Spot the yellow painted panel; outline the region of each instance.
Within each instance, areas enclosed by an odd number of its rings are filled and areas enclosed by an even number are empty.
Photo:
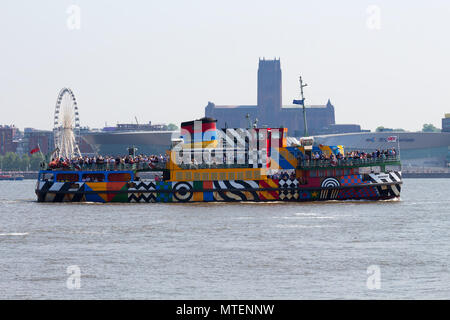
[[[233,180],[238,179],[240,180],[245,178],[245,180],[257,180],[266,179],[266,168],[230,168],[228,169],[208,169],[186,170],[181,170],[171,171],[171,181],[199,181],[222,180]]]

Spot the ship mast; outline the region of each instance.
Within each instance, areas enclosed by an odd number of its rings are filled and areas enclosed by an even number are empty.
[[[306,117],[305,100],[303,90],[303,88],[307,86],[307,83],[303,84],[302,78],[300,75],[299,79],[301,96],[301,99],[303,107],[303,111],[304,129],[304,137],[307,137],[308,135],[307,124]]]
[[[303,111],[304,129],[304,137],[307,137],[308,135],[307,125],[306,116],[305,100],[303,90],[303,88],[307,86],[307,83],[303,84],[302,78],[301,76],[299,77],[300,89],[301,99],[299,100],[294,100],[293,103],[295,104],[302,105],[303,107]]]

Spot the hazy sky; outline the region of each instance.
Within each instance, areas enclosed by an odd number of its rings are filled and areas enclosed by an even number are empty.
[[[64,85],[73,89],[78,101],[82,126],[96,127],[134,120],[135,115],[140,122],[179,122],[202,117],[208,100],[218,104],[256,104],[256,86],[258,57],[280,57],[283,77],[283,104],[290,104],[298,95],[298,74],[310,85],[304,90],[309,104],[324,104],[329,98],[336,107],[336,123],[357,123],[372,130],[379,125],[414,130],[420,129],[423,123],[432,123],[440,128],[443,114],[450,111],[449,77],[450,73],[450,0],[408,1],[349,1],[262,1],[229,0],[149,1],[61,1],[37,1],[1,0],[0,5],[0,124],[14,124],[19,127],[51,129],[56,95]],[[72,4],[81,9],[79,30],[74,11],[67,12]]]

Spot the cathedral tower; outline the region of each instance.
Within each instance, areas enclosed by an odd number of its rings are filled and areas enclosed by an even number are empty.
[[[280,59],[271,60],[267,60],[263,59],[259,59],[257,95],[258,114],[260,118],[260,124],[275,127],[279,125],[279,121],[278,117],[282,107],[282,79],[280,63]]]

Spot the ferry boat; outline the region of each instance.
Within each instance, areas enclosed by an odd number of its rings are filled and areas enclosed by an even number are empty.
[[[303,138],[298,141],[287,136],[287,128],[230,128],[217,130],[215,119],[203,118],[198,120],[181,123],[181,138],[173,140],[173,144],[167,152],[168,161],[164,163],[105,164],[40,170],[35,191],[39,202],[143,202],[147,203],[156,202],[170,203],[175,202],[238,202],[242,201],[261,202],[283,201],[288,202],[343,200],[383,200],[399,198],[402,184],[401,163],[398,155],[363,159],[341,158],[346,153],[342,146],[317,145],[312,137]],[[163,176],[159,179],[143,179],[142,172],[159,172]],[[323,154],[327,160],[313,160],[314,156]]]

